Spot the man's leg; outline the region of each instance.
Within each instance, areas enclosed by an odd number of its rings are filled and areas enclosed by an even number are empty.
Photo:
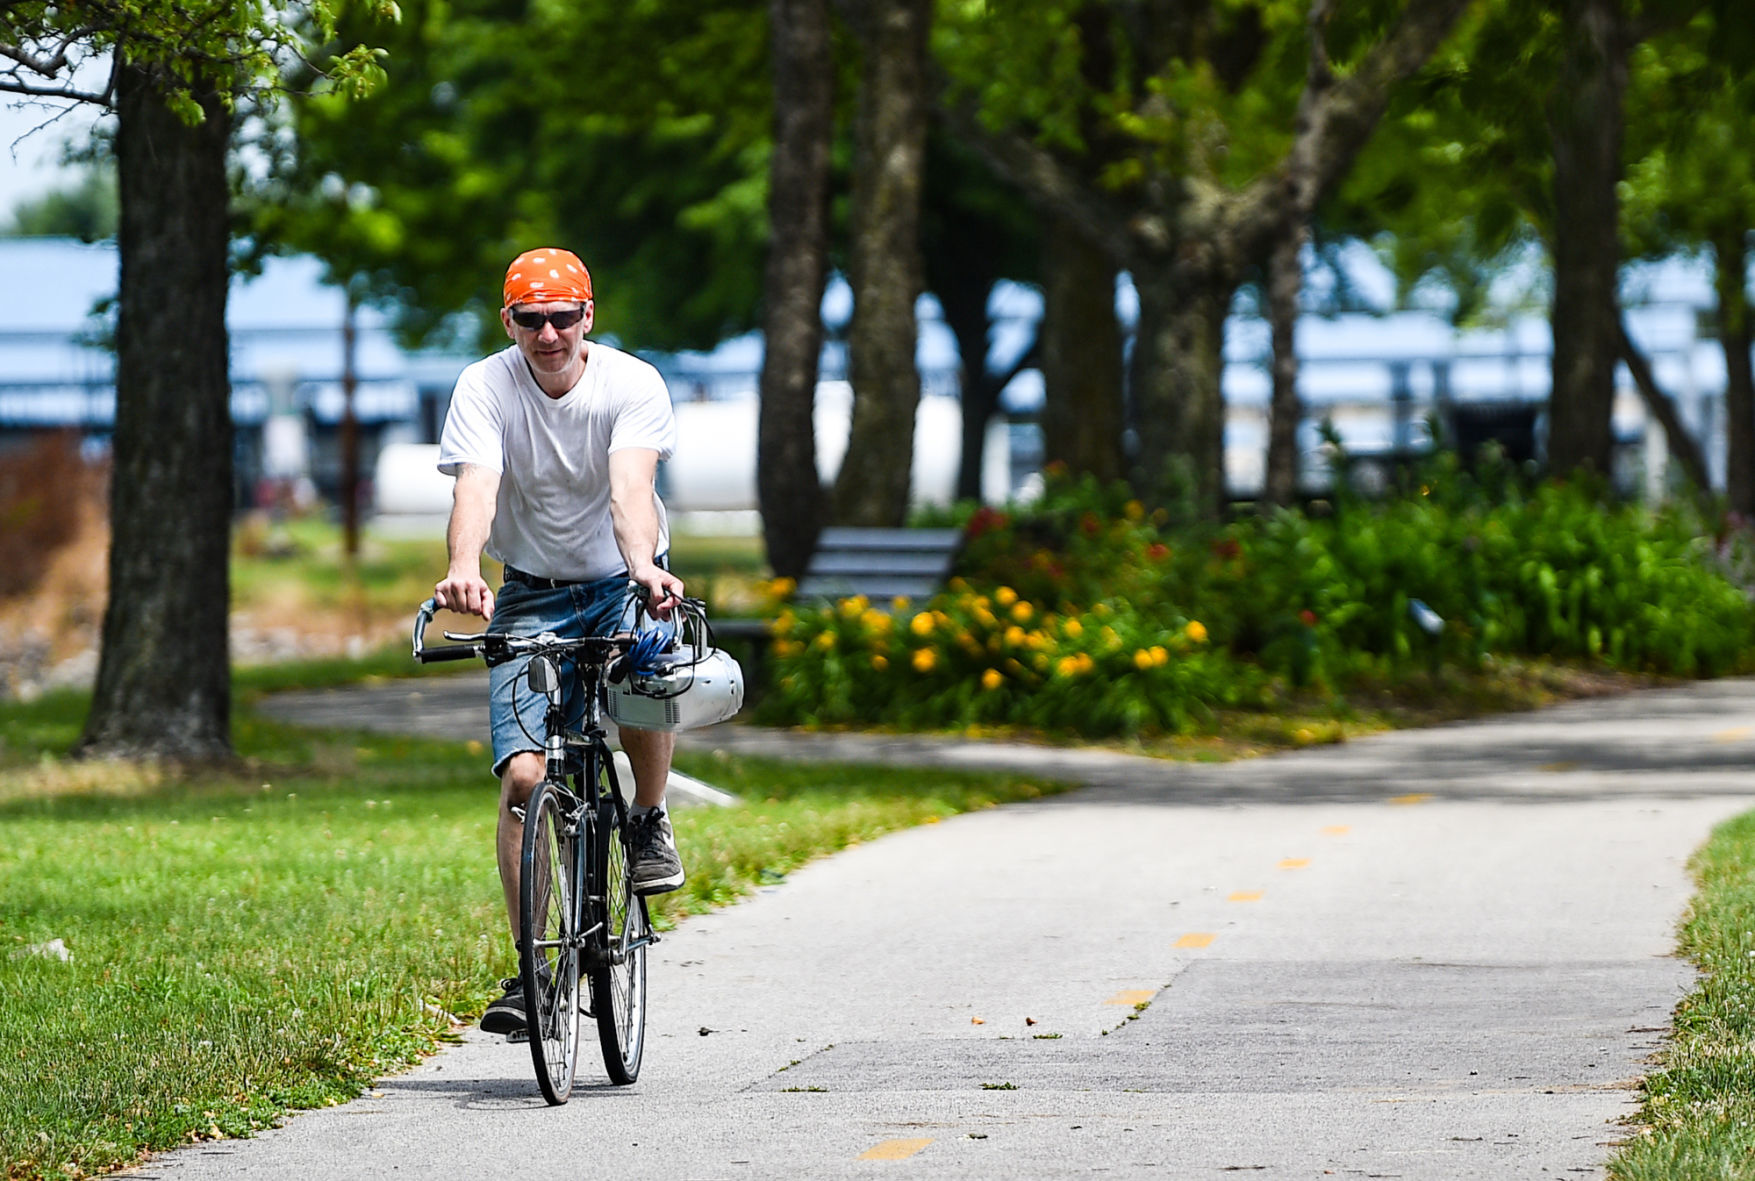
[[[520,869],[524,822],[512,807],[523,808],[546,772],[543,755],[526,751],[510,756],[503,770],[496,839],[496,854],[507,910],[508,920],[514,943],[518,940]],[[489,1005],[482,1019],[481,1028],[490,1033],[509,1034],[525,1029],[525,1007],[521,980],[516,976],[503,982],[504,994]]]
[[[674,733],[622,727],[620,731],[620,742],[634,770],[635,788],[633,818],[634,848],[632,874],[635,891],[644,894],[662,893],[677,889],[684,882],[684,873],[675,845],[670,823],[664,809],[664,799],[675,742]]]
[[[497,830],[497,859],[513,941],[517,941],[519,929],[519,902],[520,866],[524,826],[519,814],[512,812],[513,807],[523,808],[546,772],[543,755],[533,752],[522,752],[511,757],[501,776],[502,787]]]
[[[625,727],[620,729],[620,742],[633,768],[635,780],[634,804],[639,807],[659,807],[663,805],[675,744],[675,736],[672,732],[641,730]]]

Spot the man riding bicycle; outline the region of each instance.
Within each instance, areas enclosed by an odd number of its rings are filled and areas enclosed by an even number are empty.
[[[666,569],[667,517],[655,489],[657,464],[674,450],[676,427],[667,388],[655,368],[629,354],[585,338],[595,319],[590,273],[571,251],[545,248],[525,252],[510,264],[504,282],[501,321],[513,345],[467,367],[457,381],[442,434],[439,468],[456,479],[447,536],[450,568],[433,593],[437,606],[484,617],[491,632],[572,636],[609,635],[622,628],[630,583],[638,584],[654,614],[666,619],[683,598],[685,584]],[[502,780],[496,853],[512,929],[517,939],[522,809],[546,771],[542,751],[544,701],[540,695],[517,691],[527,660],[515,660],[493,667],[489,681],[494,773]],[[685,878],[663,802],[675,740],[671,733],[622,727],[619,738],[635,773],[633,887],[643,895],[675,890]],[[510,979],[481,1022],[485,1031],[511,1034],[525,1028],[523,985]],[[483,551],[504,564],[504,582],[497,598],[479,572]],[[566,708],[575,715],[583,708],[574,685]]]

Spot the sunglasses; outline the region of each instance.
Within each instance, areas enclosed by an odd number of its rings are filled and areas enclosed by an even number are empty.
[[[521,311],[515,310],[510,313],[512,321],[521,328],[540,332],[545,324],[552,324],[557,331],[563,331],[571,328],[580,322],[585,314],[584,308],[576,308],[545,313],[534,311]]]

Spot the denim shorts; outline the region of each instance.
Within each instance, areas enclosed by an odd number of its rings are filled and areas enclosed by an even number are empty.
[[[628,596],[628,576],[624,573],[607,578],[551,588],[537,588],[512,579],[504,583],[496,599],[489,632],[523,635],[551,632],[565,639],[609,635],[618,629]],[[520,656],[490,669],[490,719],[493,747],[493,774],[499,777],[512,755],[525,751],[543,752],[546,697],[531,691],[523,677],[530,658]],[[577,678],[563,667],[563,703],[570,729],[582,726],[584,704]]]

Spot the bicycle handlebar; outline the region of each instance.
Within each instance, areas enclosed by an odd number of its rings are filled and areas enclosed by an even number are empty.
[[[455,644],[436,647],[425,646],[424,634],[437,610],[436,601],[429,598],[417,609],[412,636],[412,656],[418,663],[430,663],[486,657],[493,664],[513,656],[543,652],[578,652],[589,649],[599,658],[605,660],[625,652],[635,640],[632,636],[592,637],[564,639],[550,633],[534,636],[521,636],[499,633],[460,634],[445,631],[444,636]]]

